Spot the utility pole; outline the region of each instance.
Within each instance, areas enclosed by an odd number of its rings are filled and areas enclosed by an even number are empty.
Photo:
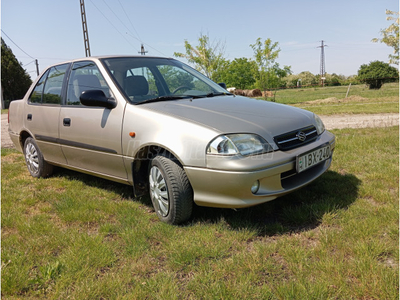
[[[37,76],[39,76],[39,66],[38,61],[39,60],[35,59],[36,66]]]
[[[139,52],[138,53],[142,55],[144,55],[149,52],[147,51],[145,51],[144,46],[145,45],[141,44],[141,51]]]
[[[5,109],[4,101],[3,94],[3,87],[1,87],[1,103],[0,107],[1,109]]]
[[[85,10],[84,0],[80,0],[81,15],[82,21],[82,26],[83,30],[84,40],[85,49],[86,57],[90,57],[91,56],[90,49],[89,41],[87,24]]]
[[[321,44],[322,45],[317,48],[321,48],[321,52],[320,69],[320,73],[321,83],[324,88],[325,72],[325,64],[324,47],[328,46],[326,45],[324,45],[324,41],[322,39]]]

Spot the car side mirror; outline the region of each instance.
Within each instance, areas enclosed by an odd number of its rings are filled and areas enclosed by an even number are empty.
[[[115,99],[113,98],[107,98],[103,90],[88,90],[83,92],[82,93],[79,99],[82,105],[89,106],[106,107],[104,108],[112,109],[116,107],[117,103]]]
[[[227,89],[227,87],[225,83],[223,82],[219,83],[218,84],[218,85],[225,89]]]

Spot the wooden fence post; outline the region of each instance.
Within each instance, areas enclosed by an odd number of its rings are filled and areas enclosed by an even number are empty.
[[[346,95],[345,99],[346,98],[347,98],[350,90],[351,84],[350,82]]]

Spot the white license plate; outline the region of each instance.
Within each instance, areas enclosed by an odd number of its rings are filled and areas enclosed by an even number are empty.
[[[296,161],[296,168],[298,173],[299,173],[306,170],[319,163],[326,160],[331,157],[331,150],[330,145],[327,145],[311,151],[307,153],[297,156]]]

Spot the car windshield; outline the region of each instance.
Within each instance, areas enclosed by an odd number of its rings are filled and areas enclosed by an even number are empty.
[[[192,68],[174,59],[145,57],[115,57],[102,59],[102,63],[107,69],[109,73],[130,102],[136,104],[141,104],[158,101],[192,98],[210,97],[218,95],[228,95],[230,94],[223,88]]]

